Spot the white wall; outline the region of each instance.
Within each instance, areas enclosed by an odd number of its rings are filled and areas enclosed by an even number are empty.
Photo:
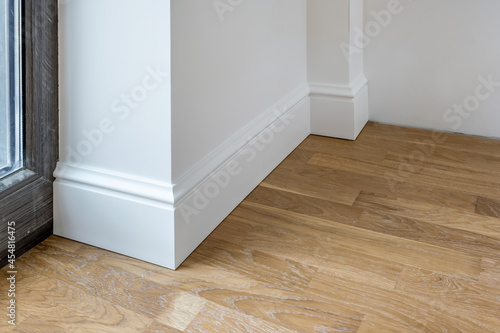
[[[316,83],[334,85],[349,85],[351,69],[349,63],[349,59],[346,59],[339,45],[342,42],[349,43],[349,9],[350,1],[312,0],[308,0],[308,7],[308,80],[312,83]]]
[[[165,18],[169,12],[169,2],[164,0],[148,0],[148,6],[138,0],[96,0],[75,1],[62,1],[60,8],[60,81],[61,138],[60,153],[62,162],[76,164],[80,166],[109,170],[127,175],[137,174],[155,181],[171,182],[170,125],[170,78],[164,75],[156,79],[150,75],[150,70],[166,73],[170,72],[170,59],[169,22]],[[145,90],[144,85],[155,88]]]
[[[500,82],[500,2],[495,0],[421,0],[417,1],[401,0],[402,12],[392,16],[392,21],[379,32],[364,49],[365,72],[369,81],[370,97],[370,119],[379,122],[460,132],[478,135],[500,137],[500,86],[495,86],[492,93],[485,87],[478,88],[480,99],[475,98],[476,88],[481,85],[478,78],[482,76],[487,79],[491,74],[494,82]],[[365,25],[374,19],[371,13],[388,8],[388,0],[365,0]],[[454,112],[453,106],[469,102],[469,110]],[[479,106],[474,105],[479,100]]]
[[[218,1],[226,6],[220,10],[220,17],[214,6],[215,1],[183,0],[172,0],[172,52],[173,84],[172,90],[173,110],[173,170],[174,182],[245,127],[297,88],[307,83],[306,20],[306,0],[260,0]],[[239,142],[235,142],[234,152]]]

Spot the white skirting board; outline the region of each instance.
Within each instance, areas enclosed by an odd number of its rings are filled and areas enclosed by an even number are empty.
[[[168,204],[146,199],[140,197],[77,182],[57,179],[54,184],[54,234],[105,249],[170,268],[175,268],[175,241],[174,212],[172,207]],[[70,177],[71,173],[65,172]]]
[[[320,135],[351,140],[355,140],[368,121],[369,120],[368,103],[368,91],[367,80],[364,75],[361,75],[349,85],[336,86],[321,84],[310,84],[311,94],[311,134]]]
[[[301,87],[281,101],[225,143],[175,184],[166,184],[77,165],[59,164],[55,172],[56,180],[54,184],[54,234],[116,252],[173,269],[177,268],[189,255],[258,184],[291,152],[310,134],[310,101],[308,87]]]

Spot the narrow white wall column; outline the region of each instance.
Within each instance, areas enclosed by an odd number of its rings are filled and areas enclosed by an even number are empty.
[[[175,231],[171,166],[170,0],[73,0],[60,2],[60,161],[55,172],[54,197],[54,233],[58,235],[172,268],[176,267],[175,256]]]
[[[363,42],[358,40],[362,36],[363,18],[363,0],[308,0],[308,76],[311,92],[311,132],[314,134],[354,140],[358,135],[368,120],[368,98],[367,81],[363,71],[363,48],[356,46]]]

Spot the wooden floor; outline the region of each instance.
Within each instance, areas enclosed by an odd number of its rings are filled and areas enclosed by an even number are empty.
[[[176,272],[57,237],[51,237],[18,260],[17,303],[18,325],[15,332],[279,332],[482,332],[500,332],[500,141],[453,134],[439,135],[433,132],[369,123],[356,142],[313,136],[302,143],[220,226],[185,262]],[[6,311],[7,287],[4,268],[0,284],[1,311]],[[1,314],[0,332],[9,331],[5,315]]]

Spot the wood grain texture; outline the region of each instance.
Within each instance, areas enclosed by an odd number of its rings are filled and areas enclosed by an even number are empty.
[[[25,135],[26,152],[25,163],[26,167],[49,181],[53,181],[53,175],[58,157],[58,32],[58,0],[23,0],[25,13],[23,22],[24,74],[24,88],[23,101],[25,112]]]
[[[476,204],[475,211],[477,213],[483,215],[500,218],[500,200],[495,200],[483,197],[479,197]]]
[[[414,128],[390,125],[370,122],[363,131],[363,140],[386,139],[396,142],[423,143],[428,143],[433,142],[437,146],[461,152],[472,153],[479,153],[492,156],[500,157],[500,142],[496,139],[452,133],[443,132]]]
[[[351,309],[364,313],[366,317],[374,318],[389,323],[394,323],[407,329],[420,332],[496,332],[487,329],[471,321],[467,317],[463,317],[454,313],[414,297],[410,294],[393,290],[390,291],[383,289],[361,284],[353,284],[349,280],[337,279],[332,279],[328,276],[318,274],[311,282],[310,287],[317,290],[323,299],[333,302],[343,302],[350,305]]]
[[[498,303],[500,296],[500,290],[495,287],[485,285],[473,280],[463,279],[446,275],[413,267],[405,267],[401,274],[396,290],[412,294],[413,298],[426,302],[438,308],[445,309],[450,314],[454,316],[466,318],[478,326],[493,332],[497,331],[500,326],[500,310]]]
[[[460,332],[497,333],[500,326],[500,225],[496,163],[500,158],[498,141],[493,140],[369,123],[356,142],[310,136],[259,186],[251,193],[175,272],[170,270],[86,245],[52,236],[18,260],[18,325],[14,328],[0,322],[0,331],[29,332],[142,332],[153,333],[200,332],[341,332],[365,333],[396,332]],[[426,145],[429,150],[425,161],[410,168],[404,164],[415,150],[422,150]],[[0,292],[0,306],[8,301],[6,293]],[[7,287],[5,277],[1,275],[0,290]],[[387,178],[387,170],[399,179]],[[446,170],[440,180],[438,170]],[[426,168],[433,168],[433,173],[426,174]]]
[[[359,189],[348,185],[340,184],[328,178],[323,178],[323,182],[318,182],[310,183],[308,174],[302,174],[297,172],[297,170],[286,168],[287,163],[283,163],[283,167],[276,169],[262,182],[260,186],[300,194],[303,196],[307,195],[314,198],[321,198],[340,203],[351,205],[359,194]],[[300,159],[308,155],[299,150],[298,152],[292,153],[289,159],[291,160]],[[310,184],[306,187],[302,186],[305,182]]]
[[[0,208],[1,206],[0,219],[2,222],[0,225],[0,267],[3,267],[7,262],[7,236],[8,226],[7,222],[12,221],[16,222],[15,228],[16,244],[16,256],[20,256],[25,252],[51,235],[53,230],[52,225],[53,212],[52,191],[52,183],[44,178],[38,177],[31,177],[28,183],[26,183],[20,188],[6,196],[0,198]]]
[[[453,274],[462,274],[476,278],[480,272],[481,257],[464,255],[456,251],[441,247],[427,244],[351,226],[282,210],[276,208],[253,204],[248,204],[250,208],[244,214],[244,218],[255,223],[270,222],[275,226],[284,226],[280,229],[297,238],[307,238],[322,243],[331,248],[348,248],[359,253],[389,260],[401,264],[415,265]],[[237,210],[232,213],[237,215],[241,210]]]
[[[413,330],[399,326],[397,326],[393,323],[388,323],[381,320],[373,319],[368,317],[364,319],[362,324],[359,329],[357,333],[381,333],[379,332],[388,333],[407,333],[414,332]]]
[[[451,227],[456,229],[473,232],[479,234],[500,239],[500,225],[497,218],[473,213],[464,212],[459,209],[454,209],[440,206],[438,202],[431,204],[399,198],[388,197],[384,195],[379,195],[375,193],[365,193],[361,192],[353,206],[369,211],[378,211],[381,209],[390,209],[393,215],[423,220],[434,224]]]
[[[0,261],[0,268],[7,264],[7,251],[6,222],[16,221],[16,255],[19,256],[52,234],[52,188],[53,174],[58,158],[58,4],[57,0],[22,0],[23,14],[22,22],[23,74],[23,113],[24,129],[23,133],[24,149],[24,169],[1,180],[0,185]]]

